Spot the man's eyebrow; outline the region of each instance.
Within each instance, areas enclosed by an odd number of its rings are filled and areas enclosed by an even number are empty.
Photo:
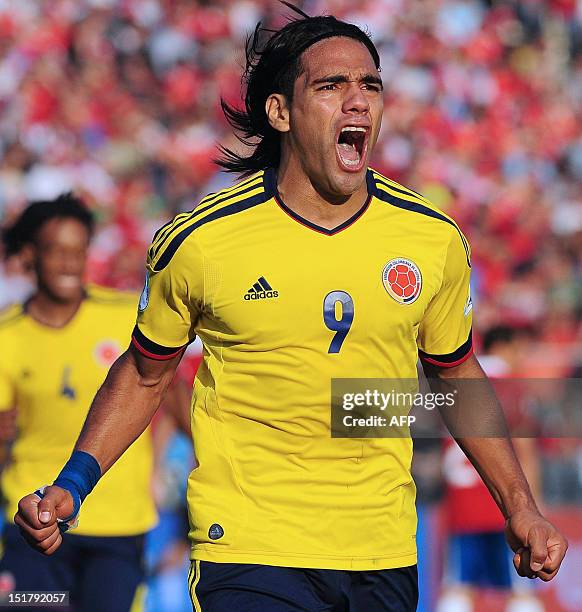
[[[351,81],[347,76],[343,75],[330,75],[316,79],[311,82],[311,85],[326,84],[343,83],[347,83]],[[357,82],[362,82],[368,84],[375,84],[383,88],[383,83],[381,79],[377,76],[372,74],[366,74],[359,78]]]

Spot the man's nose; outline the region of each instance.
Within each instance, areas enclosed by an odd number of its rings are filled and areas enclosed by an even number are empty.
[[[343,113],[365,113],[369,111],[370,107],[369,101],[364,91],[363,91],[359,83],[350,83],[346,91],[346,95],[344,99],[343,108]]]
[[[61,272],[69,274],[82,274],[85,263],[85,254],[76,250],[62,252],[61,255],[59,265]]]

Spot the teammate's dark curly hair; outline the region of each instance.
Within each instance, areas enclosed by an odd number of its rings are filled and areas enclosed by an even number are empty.
[[[49,201],[38,201],[31,204],[24,210],[16,221],[8,228],[4,230],[2,237],[5,248],[5,257],[19,253],[24,246],[34,242],[39,231],[46,222],[55,218],[64,219],[75,219],[86,227],[91,236],[94,228],[94,218],[81,199],[69,192]]]
[[[280,158],[281,134],[269,125],[265,108],[267,98],[274,93],[283,94],[291,105],[295,80],[302,74],[301,56],[309,47],[322,40],[333,37],[345,37],[355,39],[367,47],[377,68],[381,68],[379,54],[369,36],[356,25],[343,22],[332,16],[311,17],[293,5],[281,0],[287,6],[299,15],[278,31],[267,30],[259,23],[254,32],[246,41],[246,66],[242,81],[246,86],[244,109],[239,110],[221,101],[222,108],[228,121],[235,130],[238,139],[245,145],[253,148],[252,154],[246,157],[220,145],[221,157],[215,162],[228,171],[237,173],[244,177],[266,168],[279,166]],[[262,42],[266,34],[272,34],[265,43]]]

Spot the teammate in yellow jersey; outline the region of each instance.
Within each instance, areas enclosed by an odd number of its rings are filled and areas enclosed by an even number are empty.
[[[204,358],[194,387],[193,430],[199,466],[190,475],[188,498],[193,559],[189,587],[195,610],[336,611],[412,611],[417,601],[414,488],[410,470],[412,447],[410,439],[337,439],[330,436],[330,386],[332,378],[369,377],[415,377],[418,356],[440,377],[484,377],[471,349],[470,255],[467,243],[455,223],[420,196],[367,168],[381,125],[383,101],[379,56],[370,38],[357,27],[332,18],[301,15],[268,38],[259,25],[247,48],[246,107],[241,112],[224,107],[232,123],[255,146],[249,158],[224,150],[223,165],[247,178],[230,189],[208,196],[192,212],[182,214],[157,232],[149,252],[146,281],[131,349],[116,362],[94,402],[76,448],[88,462],[86,474],[70,461],[62,472],[78,482],[70,487],[60,476],[39,505],[32,496],[23,499],[16,520],[32,544],[41,550],[58,542],[55,518],[65,516],[91,488],[93,478],[107,471],[150,420],[187,344],[198,334],[204,343]],[[492,491],[506,517],[519,572],[547,580],[555,575],[567,548],[564,538],[538,511],[508,438],[459,440]],[[499,418],[498,406],[489,395],[481,403],[484,418]],[[41,524],[39,512],[51,517]]]
[[[18,253],[29,262],[37,277],[37,290],[24,305],[16,305],[1,314],[0,323],[0,410],[17,412],[17,433],[1,481],[7,524],[3,536],[4,551],[0,566],[4,586],[11,583],[15,590],[69,591],[74,609],[86,611],[128,611],[143,577],[142,552],[144,535],[156,522],[156,514],[150,492],[152,453],[149,432],[143,434],[108,474],[101,479],[93,494],[83,507],[78,526],[52,558],[40,555],[25,544],[12,521],[20,498],[41,485],[50,483],[71,453],[84,421],[92,398],[104,379],[109,367],[128,345],[130,327],[135,317],[137,300],[126,294],[84,285],[83,278],[93,221],[90,213],[77,198],[67,194],[53,201],[37,202],[28,207],[5,235],[6,253],[10,255]]]

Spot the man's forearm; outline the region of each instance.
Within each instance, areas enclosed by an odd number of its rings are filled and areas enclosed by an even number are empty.
[[[464,438],[456,440],[460,446],[477,470],[488,488],[504,516],[508,518],[518,510],[527,509],[538,510],[526,479],[517,459],[513,447],[509,438]]]
[[[106,379],[95,397],[74,450],[85,451],[94,457],[100,465],[102,474],[106,472],[125,451],[146,429],[159,405],[162,397],[172,379],[175,368],[170,367],[162,373],[154,375],[140,367],[134,353],[130,350],[122,355],[111,368]]]
[[[428,370],[427,375],[431,377],[434,384],[452,385],[457,391],[457,400],[453,408],[441,408],[441,413],[452,434],[480,475],[502,512],[507,518],[520,509],[536,509],[536,505],[508,434],[504,414],[492,387],[477,360],[473,357],[459,366],[445,370]],[[435,384],[434,377],[438,378]]]

